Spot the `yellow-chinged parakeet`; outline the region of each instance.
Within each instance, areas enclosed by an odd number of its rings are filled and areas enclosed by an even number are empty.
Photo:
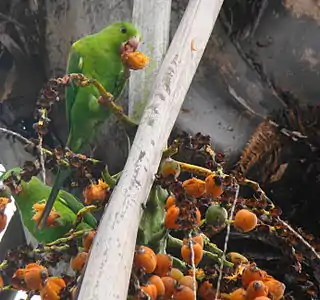
[[[45,243],[49,243],[59,238],[60,238],[72,229],[76,221],[77,214],[84,206],[72,195],[63,190],[59,191],[54,203],[51,213],[49,215],[45,228],[41,229],[37,228],[37,221],[44,207],[44,202],[48,197],[52,189],[36,177],[33,176],[29,182],[21,180],[18,189],[11,189],[11,195],[15,198],[15,203],[21,215],[23,224],[38,242]],[[77,226],[77,230],[86,229],[86,228],[90,229],[96,227],[97,221],[91,213],[88,212],[84,214],[82,222]],[[19,167],[6,172],[1,176],[1,180],[5,180],[12,174],[19,176],[21,170]]]
[[[121,58],[122,54],[135,51],[138,46],[140,38],[140,33],[133,24],[126,22],[121,22],[112,24],[95,34],[89,35],[82,38],[73,44],[70,51],[67,69],[67,73],[82,73],[88,78],[98,80],[106,90],[110,93],[117,99],[121,94],[128,79],[129,70],[123,62]],[[66,92],[66,111],[69,133],[66,145],[73,152],[78,153],[84,150],[96,132],[98,127],[110,116],[111,112],[105,107],[98,103],[98,99],[100,95],[96,88],[92,86],[83,87],[69,86]],[[58,172],[51,192],[40,220],[39,220],[43,226],[50,212],[57,194],[66,178],[71,174],[70,169],[60,168]]]

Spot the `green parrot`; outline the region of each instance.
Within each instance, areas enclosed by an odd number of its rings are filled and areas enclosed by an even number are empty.
[[[114,23],[97,33],[83,37],[72,45],[70,50],[67,69],[67,73],[81,73],[89,78],[98,80],[106,90],[112,94],[115,99],[119,98],[124,88],[129,76],[129,70],[121,60],[121,54],[126,51],[135,51],[138,47],[141,36],[139,31],[133,24],[126,22]],[[66,91],[66,111],[69,133],[66,145],[73,152],[78,153],[84,150],[97,131],[98,127],[110,116],[111,112],[105,107],[98,103],[99,93],[94,86],[82,87],[73,86],[68,87]],[[55,199],[66,178],[70,176],[71,172],[70,168],[60,168],[57,173],[56,178],[39,223],[42,227],[44,225],[53,205]]]
[[[52,189],[36,177],[33,176],[29,182],[21,181],[21,191],[18,193],[11,193],[15,200],[15,203],[21,215],[23,224],[39,243],[49,243],[54,241],[61,237],[71,230],[75,223],[77,214],[84,206],[72,195],[63,190],[60,190],[54,203],[54,212],[58,215],[54,226],[42,228],[41,230],[36,227],[36,222],[32,219],[37,211],[32,207],[36,204],[41,204],[49,195]],[[97,222],[92,214],[88,212],[84,214],[83,221],[77,226],[77,230],[96,228]],[[20,168],[14,168],[6,172],[1,176],[1,180],[3,180],[13,173],[18,175],[21,170]],[[8,197],[9,194],[4,186],[1,191],[1,195],[5,195]]]

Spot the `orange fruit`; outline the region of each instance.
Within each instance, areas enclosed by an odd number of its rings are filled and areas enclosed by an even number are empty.
[[[196,289],[197,291],[198,284],[196,280],[193,280],[195,279],[191,276],[187,275],[180,278],[181,279],[177,282],[181,285],[186,286],[192,289],[193,291],[194,289],[194,284],[195,282]]]
[[[152,249],[146,246],[141,246],[135,251],[134,260],[134,264],[137,268],[142,269],[147,273],[151,273],[155,270],[157,262],[156,255]]]
[[[43,283],[46,278],[48,278],[48,270],[44,267],[40,265],[35,263],[31,263],[26,266],[24,274],[24,280],[28,289],[33,290],[39,290],[43,287]]]
[[[213,287],[213,285],[208,281],[204,281],[200,286],[198,291],[198,295],[199,295],[201,299],[206,300],[210,300],[215,299],[216,291]]]
[[[16,270],[11,279],[11,283],[14,289],[19,290],[27,290],[25,280],[24,282],[25,273],[25,269],[24,269],[21,268]]]
[[[165,217],[164,224],[166,228],[171,229],[178,229],[182,227],[177,223],[177,221],[180,213],[180,209],[175,205],[172,205],[167,211]]]
[[[172,258],[170,255],[164,254],[157,254],[156,257],[157,262],[156,267],[153,273],[161,277],[166,276],[168,275],[171,270],[173,262]]]
[[[223,192],[222,185],[222,181],[220,177],[216,175],[213,174],[206,177],[205,182],[206,193],[210,195],[213,198],[219,197]]]
[[[78,254],[74,257],[71,259],[70,264],[71,268],[75,271],[81,272],[88,258],[88,253],[86,252],[78,252]]]
[[[190,249],[193,249],[193,253],[194,263],[196,267],[202,259],[203,255],[203,250],[202,246],[198,243],[196,243],[192,242],[192,245],[188,244],[188,243],[183,245],[181,248],[181,255],[184,261],[187,263],[191,265],[192,263],[192,250]]]
[[[205,191],[205,182],[202,180],[201,180],[194,177],[189,179],[188,179],[183,182],[182,185],[187,195],[197,198],[199,198],[204,195]]]
[[[248,232],[254,229],[257,225],[258,220],[256,215],[252,212],[246,209],[240,209],[236,214],[234,218],[234,222],[233,224],[237,229],[242,231],[243,232]]]
[[[168,197],[166,201],[165,208],[167,211],[171,206],[175,205],[176,200],[174,196],[172,195]]]
[[[4,230],[7,224],[7,216],[3,211],[1,212],[0,213],[0,233]]]
[[[44,286],[40,291],[40,295],[42,300],[60,300],[60,294],[63,289],[66,288],[66,285],[63,279],[56,277],[51,277],[47,279]]]
[[[247,293],[246,300],[254,300],[255,298],[268,295],[268,287],[262,282],[264,281],[255,280],[250,283],[247,289]]]
[[[163,296],[165,293],[165,287],[163,282],[160,277],[156,275],[152,275],[148,280],[148,283],[151,284],[155,285],[157,290],[157,296]]]
[[[278,300],[282,298],[284,294],[286,287],[283,283],[275,279],[271,276],[267,276],[267,277],[264,281],[263,279],[264,284],[268,287],[269,295],[273,297],[271,298],[274,300]]]
[[[85,253],[86,252],[89,252],[90,249],[95,235],[96,235],[96,231],[94,230],[91,231],[84,234],[82,240],[82,244],[84,248]]]
[[[267,274],[266,272],[257,267],[255,263],[251,263],[250,265],[245,267],[244,271],[243,271],[241,276],[242,284],[246,289],[252,281],[258,280],[262,280],[262,281],[266,278]]]
[[[171,299],[171,298],[174,292],[176,283],[176,280],[168,276],[165,276],[160,279],[163,281],[165,287],[165,291],[164,300]]]
[[[186,286],[180,285],[174,290],[173,297],[176,300],[194,300],[195,297],[194,292],[192,289]]]
[[[109,194],[110,188],[108,184],[103,181],[104,180],[99,179],[97,184],[91,184],[85,188],[84,192],[83,190],[84,201],[86,205],[97,204],[104,202]]]
[[[201,245],[202,248],[204,246],[204,242],[203,238],[201,234],[198,235],[192,236],[192,238],[191,238],[193,242],[198,243]],[[183,241],[184,244],[187,244],[188,243],[190,239],[188,238],[184,238]]]
[[[121,56],[122,60],[129,68],[133,70],[137,70],[145,68],[148,65],[150,58],[143,53],[138,51],[133,51],[135,52],[124,52]]]
[[[239,288],[233,291],[233,292],[229,294],[229,300],[246,300],[246,292],[243,288]]]
[[[150,300],[156,300],[157,296],[157,287],[153,284],[148,284],[140,287],[140,290],[138,294],[138,298],[136,299],[146,299],[146,293],[150,298]]]

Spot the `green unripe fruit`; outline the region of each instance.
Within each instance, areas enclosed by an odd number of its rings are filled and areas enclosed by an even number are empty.
[[[207,209],[205,219],[206,217],[206,223],[213,226],[220,226],[224,224],[225,224],[226,220],[227,220],[228,214],[227,210],[219,205],[212,205]]]

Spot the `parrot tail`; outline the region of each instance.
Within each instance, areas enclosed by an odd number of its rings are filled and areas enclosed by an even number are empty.
[[[62,186],[64,182],[67,178],[70,175],[71,171],[70,169],[63,169],[59,168],[58,172],[55,179],[54,183],[49,196],[46,202],[46,204],[41,216],[38,222],[39,229],[43,229],[45,226],[48,217],[53,207],[55,201]]]

